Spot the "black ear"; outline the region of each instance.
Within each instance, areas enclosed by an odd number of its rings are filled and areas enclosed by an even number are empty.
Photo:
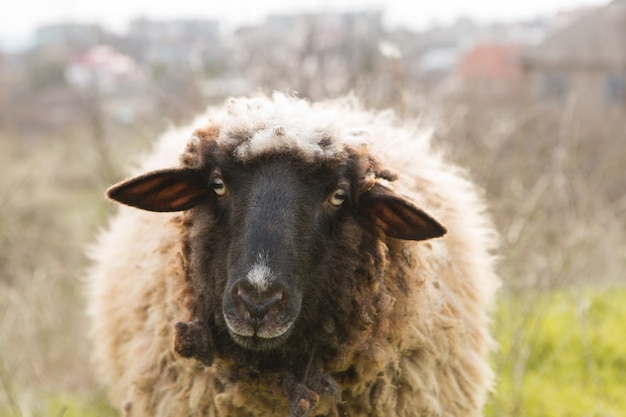
[[[411,240],[425,240],[442,236],[446,233],[446,229],[442,225],[416,206],[410,201],[379,184],[375,184],[373,188],[361,196],[359,210],[384,231],[387,236],[400,239]]]
[[[160,212],[170,212],[190,209],[200,202],[207,194],[207,186],[201,174],[197,171],[189,169],[175,168],[154,171],[122,181],[107,190],[106,195],[110,198],[120,203],[146,210]]]

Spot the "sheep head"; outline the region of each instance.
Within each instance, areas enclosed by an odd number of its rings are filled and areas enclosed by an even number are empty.
[[[205,318],[188,326],[176,326],[182,340],[209,342],[202,333],[213,325],[225,328],[235,344],[248,351],[271,351],[280,348],[296,331],[303,306],[323,308],[323,302],[308,300],[309,293],[319,287],[333,282],[344,267],[340,258],[342,241],[355,240],[354,231],[375,238],[390,238],[410,240],[425,240],[445,235],[445,228],[413,203],[376,179],[392,177],[363,149],[345,147],[331,158],[312,159],[303,157],[297,149],[283,149],[260,153],[242,161],[231,142],[218,140],[216,131],[193,141],[189,148],[195,156],[181,167],[154,171],[124,181],[110,188],[106,194],[117,202],[145,210],[160,212],[188,211],[192,219],[191,246],[194,289],[206,305],[197,306],[197,315]],[[210,363],[212,356],[205,348],[202,355],[205,363]],[[178,352],[194,352],[194,347],[178,346]],[[208,302],[216,292],[221,293],[219,302]],[[346,260],[347,275],[353,266]]]

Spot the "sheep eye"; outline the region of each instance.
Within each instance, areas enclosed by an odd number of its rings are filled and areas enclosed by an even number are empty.
[[[330,204],[337,207],[340,206],[346,201],[347,197],[347,193],[345,190],[341,189],[336,189],[330,196],[328,200]]]
[[[211,185],[214,191],[218,196],[222,196],[226,194],[227,189],[226,186],[221,178],[216,178],[212,181]]]

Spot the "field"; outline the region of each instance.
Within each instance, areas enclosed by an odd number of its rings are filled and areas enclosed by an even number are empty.
[[[549,417],[616,417],[626,415],[626,279],[626,228],[626,176],[622,170],[626,156],[623,118],[581,119],[576,107],[552,112],[531,108],[482,112],[446,101],[440,106],[446,110],[432,116],[443,128],[436,130],[437,142],[455,160],[467,167],[473,178],[484,187],[502,237],[499,267],[504,283],[494,312],[493,331],[501,347],[492,357],[499,381],[485,411],[488,417],[544,416]],[[0,417],[32,417],[117,416],[91,372],[83,296],[83,276],[88,265],[85,250],[114,207],[102,197],[105,187],[123,176],[123,167],[148,144],[160,126],[152,128],[118,130],[104,138],[91,139],[89,132],[76,129],[54,137],[19,138],[9,133],[0,133],[0,213],[0,413]]]
[[[605,291],[576,289],[526,297],[504,297],[500,299],[495,320],[495,334],[500,344],[500,350],[494,357],[494,363],[499,379],[496,390],[488,404],[486,416],[535,416],[556,417],[579,416],[616,417],[626,414],[626,382],[623,377],[626,370],[626,357],[624,353],[624,325],[626,321],[626,291],[605,290]]]

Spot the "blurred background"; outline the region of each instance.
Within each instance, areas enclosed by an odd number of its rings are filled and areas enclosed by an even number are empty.
[[[435,145],[464,168],[484,190],[501,236],[498,268],[504,282],[494,313],[493,331],[501,346],[491,359],[499,380],[486,408],[486,416],[626,416],[626,30],[626,0],[531,0],[512,2],[442,0],[408,7],[404,0],[371,3],[347,0],[306,2],[271,0],[248,3],[238,0],[213,5],[186,1],[154,4],[140,0],[93,2],[25,0],[3,8],[0,26],[0,416],[117,416],[91,371],[83,296],[88,246],[115,208],[102,197],[107,186],[125,176],[127,165],[148,149],[155,136],[169,126],[189,122],[194,114],[233,95],[282,90],[315,100],[353,93],[372,109],[393,108],[404,120],[417,118],[434,127]]]

